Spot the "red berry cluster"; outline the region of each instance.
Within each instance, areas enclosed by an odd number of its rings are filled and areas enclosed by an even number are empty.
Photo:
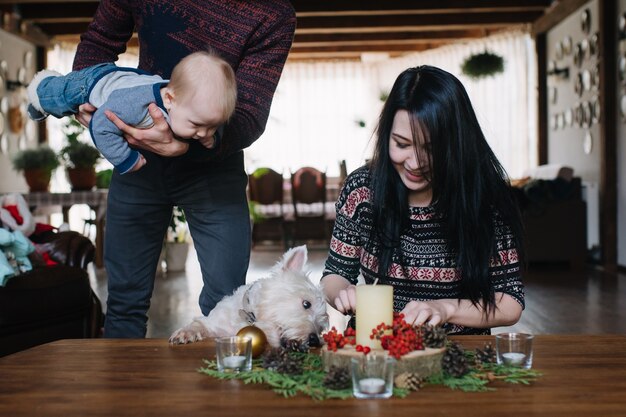
[[[356,333],[354,329],[349,327],[345,330],[343,334],[339,333],[333,325],[330,331],[324,334],[323,337],[324,340],[327,345],[328,350],[335,352],[338,348],[342,348],[346,345],[354,345],[356,342]]]
[[[361,352],[365,354],[363,355],[367,355],[371,350],[372,349],[368,346],[364,346],[359,344],[360,345],[356,345],[355,349],[357,352]]]
[[[423,341],[423,336],[421,330],[407,323],[404,319],[404,315],[400,313],[394,313],[393,325],[386,325],[382,323],[375,328],[372,332],[371,338],[380,340],[382,348],[389,351],[390,355],[398,359],[402,356],[414,350],[424,350]]]

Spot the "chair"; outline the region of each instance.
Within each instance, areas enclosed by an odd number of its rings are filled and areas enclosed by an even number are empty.
[[[253,220],[252,237],[253,245],[263,241],[268,241],[277,240],[282,241],[286,245],[287,241],[286,230],[284,224],[283,201],[283,178],[281,174],[269,168],[259,168],[249,175],[249,193],[251,217]]]
[[[291,191],[294,216],[294,220],[291,232],[291,236],[293,240],[310,240],[317,239],[328,240],[330,235],[329,226],[327,222],[326,209],[326,173],[311,167],[304,167],[291,174]]]

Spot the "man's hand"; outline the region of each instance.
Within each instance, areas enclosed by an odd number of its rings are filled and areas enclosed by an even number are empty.
[[[86,103],[79,106],[79,112],[75,116],[76,120],[84,126],[88,128],[93,114],[97,109],[92,104]]]
[[[124,122],[116,115],[108,110],[104,112],[107,118],[121,130],[129,144],[141,149],[144,149],[157,154],[170,157],[182,155],[188,151],[189,144],[174,139],[173,134],[160,109],[154,103],[150,103],[148,111],[155,124],[151,128],[145,129],[136,128],[128,125]]]

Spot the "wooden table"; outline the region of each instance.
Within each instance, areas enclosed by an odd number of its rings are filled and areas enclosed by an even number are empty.
[[[231,417],[284,416],[428,416],[626,416],[626,336],[547,335],[535,337],[534,368],[545,374],[532,386],[520,386],[501,383],[493,384],[497,391],[478,393],[466,393],[439,386],[428,386],[404,399],[394,398],[387,400],[332,400],[317,402],[308,397],[282,398],[263,385],[245,385],[239,380],[221,381],[196,372],[202,365],[202,358],[213,358],[215,348],[211,341],[181,346],[169,346],[165,340],[157,339],[136,340],[110,340],[100,339],[59,341],[0,358],[0,416],[227,416]],[[482,346],[488,335],[456,338],[467,348]]]
[[[88,191],[74,191],[67,193],[59,193],[37,192],[23,194],[24,197],[31,210],[38,207],[61,206],[64,222],[69,223],[69,211],[72,206],[78,204],[84,204],[88,205],[90,209],[94,211],[96,215],[95,221],[96,229],[95,247],[96,247],[94,263],[97,268],[103,267],[104,226],[108,193],[108,189],[96,189]]]

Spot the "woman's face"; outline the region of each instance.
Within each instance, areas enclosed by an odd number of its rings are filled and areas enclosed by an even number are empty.
[[[414,142],[409,113],[405,110],[399,110],[395,115],[390,136],[389,151],[389,156],[402,181],[409,191],[409,204],[413,206],[426,206],[430,204],[432,199],[432,188],[429,178],[431,178],[430,167],[430,145],[427,137],[422,137]]]

